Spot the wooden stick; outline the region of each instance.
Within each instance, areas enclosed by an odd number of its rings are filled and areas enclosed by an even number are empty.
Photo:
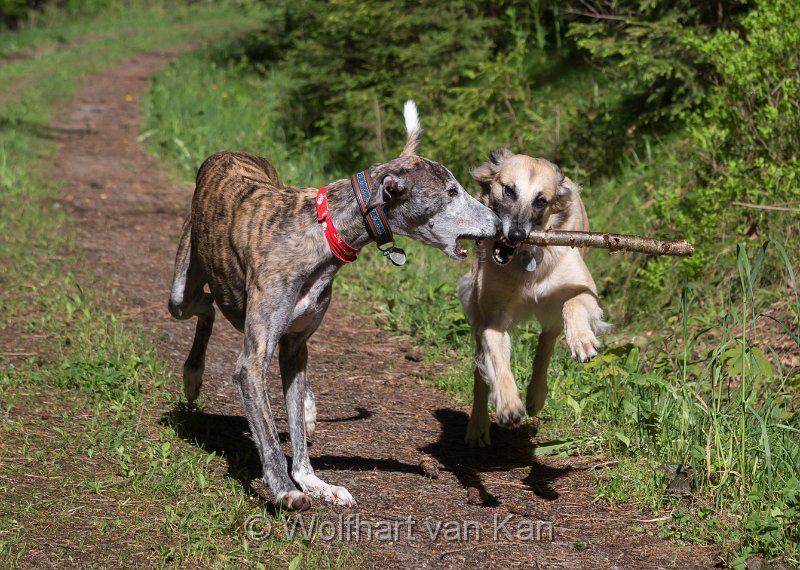
[[[774,211],[795,213],[800,212],[800,208],[787,207],[783,206],[771,205],[764,205],[747,203],[737,202],[731,202],[731,205],[737,206],[739,207],[757,209],[769,211]]]
[[[600,248],[607,249],[611,252],[624,251],[662,255],[679,256],[684,257],[693,255],[694,247],[685,240],[665,240],[648,237],[597,232],[542,230],[544,231],[532,231],[525,243],[542,246],[560,246]]]

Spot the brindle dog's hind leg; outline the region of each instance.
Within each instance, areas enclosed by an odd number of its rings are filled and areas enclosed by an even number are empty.
[[[296,292],[281,291],[279,287],[273,287],[269,293],[264,293],[271,288],[263,285],[259,288],[253,287],[248,296],[248,308],[245,321],[243,347],[236,365],[234,380],[239,389],[250,429],[258,450],[263,469],[263,479],[274,495],[276,503],[287,509],[302,511],[311,507],[310,495],[298,490],[288,473],[286,458],[282,450],[272,413],[267,388],[269,364],[282,332],[286,330],[291,314],[287,312],[285,303],[281,303],[284,299],[296,297]],[[303,435],[302,394],[299,398],[300,411],[292,407],[287,398],[287,413],[296,460],[298,455],[297,435],[294,431],[293,422],[299,420]],[[304,436],[301,444],[305,446]]]
[[[190,217],[187,217],[182,230],[176,261],[171,293],[168,305],[169,311],[175,319],[185,320],[194,316],[198,317],[193,343],[183,368],[184,393],[190,404],[197,399],[202,383],[207,345],[212,332],[215,316],[212,296],[204,291],[206,276],[193,257],[191,249],[191,228]]]
[[[306,390],[304,402],[305,423],[306,431],[306,437],[311,438],[315,431],[317,423],[316,419],[317,415],[317,409],[314,395],[309,381],[306,378]]]
[[[287,333],[280,341],[279,361],[287,413],[287,418],[293,453],[292,466],[292,477],[304,492],[311,496],[337,505],[348,506],[355,506],[356,502],[346,488],[327,484],[316,476],[311,465],[307,449],[305,412],[306,400],[308,396],[306,371],[308,355],[306,340],[310,335],[309,331],[300,333]]]

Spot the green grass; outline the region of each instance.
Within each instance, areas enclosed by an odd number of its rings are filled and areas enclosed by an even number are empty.
[[[253,15],[224,6],[183,8],[170,3],[170,10],[155,7],[18,34],[3,32],[2,47],[7,51],[63,37],[126,29],[124,37],[107,37],[32,59],[0,65],[0,83],[12,86],[0,94],[0,307],[0,495],[0,567],[57,567],[68,566],[253,567],[298,564],[308,567],[351,567],[359,564],[358,556],[348,548],[321,547],[318,538],[289,540],[277,533],[262,542],[247,540],[243,526],[247,516],[258,514],[279,525],[283,515],[265,511],[250,495],[248,474],[232,470],[225,458],[195,442],[183,427],[188,420],[174,392],[175,380],[137,325],[119,320],[111,310],[116,295],[83,267],[85,263],[74,250],[75,227],[60,205],[58,182],[49,174],[56,147],[48,133],[49,120],[58,105],[74,94],[82,79],[134,54],[245,31],[259,24]]]
[[[626,284],[637,279],[653,279],[654,271],[641,272],[636,256],[619,257],[591,251],[587,257],[608,302],[610,321],[639,323],[616,330],[608,339],[610,346],[589,365],[578,365],[559,345],[550,368],[550,394],[540,426],[538,452],[542,454],[590,454],[607,457],[610,466],[597,477],[597,496],[612,503],[635,501],[664,516],[661,534],[679,541],[719,544],[725,559],[738,568],[752,552],[799,565],[800,486],[796,474],[800,459],[797,373],[783,370],[761,335],[767,319],[761,312],[776,299],[776,292],[759,287],[759,271],[766,257],[784,270],[787,287],[782,305],[787,325],[800,314],[793,264],[779,244],[730,246],[737,265],[714,268],[726,276],[717,290],[681,289],[658,293],[669,300],[658,315],[642,314],[637,297],[626,294]],[[282,78],[269,68],[248,65],[241,44],[235,42],[225,47],[182,57],[156,79],[145,103],[148,116],[147,139],[152,152],[173,167],[178,175],[188,180],[206,155],[222,149],[240,149],[269,156],[289,183],[314,186],[351,173],[335,171],[322,153],[295,153],[285,146],[286,136],[277,128]],[[455,296],[455,283],[469,265],[449,262],[439,253],[404,239],[409,261],[403,268],[395,268],[368,246],[357,263],[344,268],[336,286],[385,328],[413,337],[425,350],[427,361],[444,364],[430,380],[459,401],[470,401],[472,349],[469,328]],[[652,186],[682,187],[692,175],[692,165],[686,162],[679,133],[662,140],[648,141],[640,155],[631,153],[610,178],[594,180],[584,196],[596,227],[645,233]],[[537,325],[527,325],[513,334],[513,370],[521,385],[527,379],[537,335]],[[693,477],[685,495],[668,491],[671,478],[662,471],[685,465]],[[543,83],[530,100],[564,97],[564,85]],[[674,262],[665,258],[661,272],[675,271]],[[564,108],[578,108],[575,101],[567,101]]]
[[[18,53],[45,47],[47,52],[54,51],[70,42],[92,42],[107,36],[132,33],[137,30],[162,27],[164,23],[182,21],[195,22],[206,17],[214,18],[221,10],[207,10],[205,15],[201,15],[188,5],[180,3],[167,4],[160,0],[145,1],[127,6],[120,5],[102,9],[100,13],[93,15],[89,13],[71,15],[50,5],[44,12],[35,12],[32,21],[27,21],[16,30],[4,30],[0,38],[0,56]]]

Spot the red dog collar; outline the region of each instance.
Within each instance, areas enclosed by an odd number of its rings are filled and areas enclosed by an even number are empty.
[[[316,203],[318,222],[322,224],[323,230],[331,251],[337,259],[345,263],[356,261],[358,250],[346,243],[340,236],[334,225],[329,212],[327,196],[328,186],[324,186],[318,190]]]

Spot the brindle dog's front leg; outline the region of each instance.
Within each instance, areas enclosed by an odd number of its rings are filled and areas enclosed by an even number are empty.
[[[306,371],[308,355],[306,342],[311,333],[287,333],[280,341],[279,361],[286,405],[288,426],[293,451],[292,468],[292,477],[304,492],[313,497],[322,499],[333,504],[345,506],[355,506],[356,502],[346,488],[327,484],[316,476],[311,465],[306,444],[305,402],[308,393]]]
[[[245,322],[243,347],[236,365],[234,380],[239,388],[249,426],[257,447],[262,464],[264,482],[274,494],[276,503],[288,509],[302,511],[311,507],[310,497],[297,489],[288,474],[286,458],[282,450],[270,407],[267,387],[269,363],[282,333],[286,328],[291,315],[281,310],[280,295],[273,292],[268,296],[278,302],[269,303],[269,299],[261,299],[256,295],[251,295],[248,300],[248,310]]]

